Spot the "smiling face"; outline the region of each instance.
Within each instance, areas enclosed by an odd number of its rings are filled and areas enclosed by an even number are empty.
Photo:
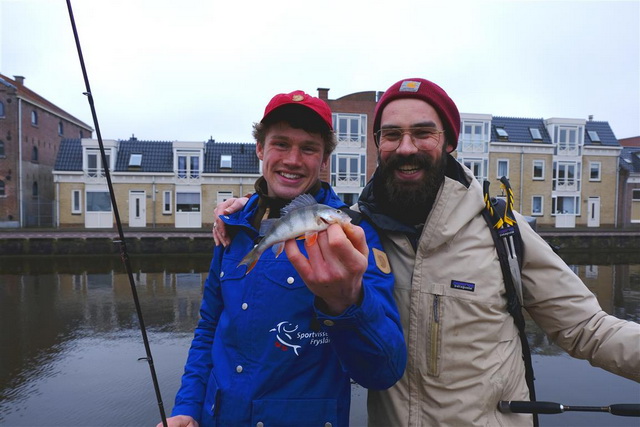
[[[329,154],[325,154],[323,139],[320,134],[310,133],[304,130],[291,127],[288,123],[282,121],[270,125],[263,142],[257,142],[256,147],[256,153],[259,159],[263,161],[263,175],[268,185],[268,196],[286,199],[291,199],[306,192],[318,181],[320,171],[326,167]]]
[[[398,209],[423,209],[433,202],[444,177],[444,170],[446,162],[445,154],[453,149],[446,144],[446,134],[440,135],[440,143],[434,148],[430,150],[420,150],[414,145],[409,134],[405,132],[396,151],[379,151],[379,168],[389,202]],[[397,99],[386,105],[381,115],[380,129],[395,128],[434,127],[443,131],[443,124],[436,110],[424,101],[417,99]]]

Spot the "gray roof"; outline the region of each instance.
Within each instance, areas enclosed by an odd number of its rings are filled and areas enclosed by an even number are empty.
[[[491,141],[496,142],[509,142],[526,143],[550,145],[552,143],[543,119],[503,117],[493,116],[491,126]],[[539,130],[542,140],[534,140],[529,128],[534,128]],[[496,128],[504,128],[508,135],[507,139],[500,138],[496,132]]]
[[[620,157],[619,163],[621,167],[631,173],[640,173],[640,147],[623,147]]]
[[[173,173],[173,143],[169,141],[140,141],[133,137],[128,140],[120,140],[115,165],[115,172],[121,172],[128,171],[132,172],[163,173]],[[255,143],[223,143],[210,140],[205,143],[203,173],[255,174],[259,174],[259,161],[255,152]],[[81,139],[62,139],[56,160],[54,171],[82,171],[82,152]],[[142,160],[139,168],[129,168],[129,161],[131,154],[142,154]],[[232,155],[231,168],[220,168],[220,159],[222,155]]]
[[[613,146],[618,147],[620,145],[611,128],[608,122],[602,121],[594,121],[590,120],[586,122],[584,143],[587,145],[592,145]],[[590,131],[596,131],[600,139],[600,143],[592,141],[588,133]]]

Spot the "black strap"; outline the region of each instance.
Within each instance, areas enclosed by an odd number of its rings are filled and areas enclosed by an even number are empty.
[[[505,284],[507,299],[507,308],[512,317],[518,329],[522,350],[525,367],[525,378],[530,394],[530,400],[535,402],[536,398],[534,380],[534,375],[529,344],[526,336],[525,325],[525,320],[522,312],[522,308],[515,289],[510,270],[508,260],[508,254],[495,226],[496,222],[495,218],[503,217],[506,204],[504,200],[492,198],[491,203],[494,213],[493,217],[487,207],[483,211],[483,215],[490,229],[498,255]],[[520,267],[522,267],[522,256],[524,247],[518,226],[515,223],[513,238]],[[539,426],[537,414],[533,414],[534,426]]]

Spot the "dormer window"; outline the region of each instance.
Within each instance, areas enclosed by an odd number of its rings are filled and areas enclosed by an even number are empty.
[[[231,168],[232,166],[232,156],[230,155],[221,155],[220,162],[220,168]]]
[[[142,158],[142,154],[134,153],[133,152],[130,156],[129,160],[128,167],[133,168],[137,168],[141,167]]]
[[[508,132],[503,128],[505,127],[496,127],[496,132],[500,140],[508,140],[509,137]]]
[[[533,140],[536,141],[540,141],[542,140],[542,136],[540,130],[537,128],[529,128],[530,133]]]
[[[600,144],[601,140],[597,132],[595,131],[587,131],[588,135],[592,142],[596,142]]]

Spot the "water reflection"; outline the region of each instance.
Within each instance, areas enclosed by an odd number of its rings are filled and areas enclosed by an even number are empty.
[[[155,425],[159,415],[147,364],[138,360],[144,353],[128,277],[119,257],[88,257],[0,257],[0,425],[20,426]],[[202,289],[210,258],[206,255],[132,256],[133,273],[147,328],[166,410],[170,412],[193,330],[197,321]],[[564,373],[563,384],[587,381],[578,394],[573,389],[559,399],[574,399],[564,404],[610,404],[609,397],[626,402],[640,402],[640,388],[637,384],[603,372],[564,356],[533,323],[528,322],[528,335],[534,352],[540,400],[552,400],[556,391],[561,388],[554,370],[561,366]],[[601,255],[584,262],[584,254],[575,254],[581,263],[571,266],[595,294],[606,311],[622,318],[640,321],[640,264],[603,263]],[[574,413],[546,417],[543,425],[569,425],[574,421],[586,426],[596,422],[612,425],[636,425],[638,419]],[[365,425],[364,391],[355,389],[352,425]],[[609,393],[606,401],[589,401],[593,396],[593,383],[602,391],[609,385],[622,395],[615,396]],[[565,261],[576,261],[567,254]],[[618,256],[615,260],[625,262],[624,257]]]

